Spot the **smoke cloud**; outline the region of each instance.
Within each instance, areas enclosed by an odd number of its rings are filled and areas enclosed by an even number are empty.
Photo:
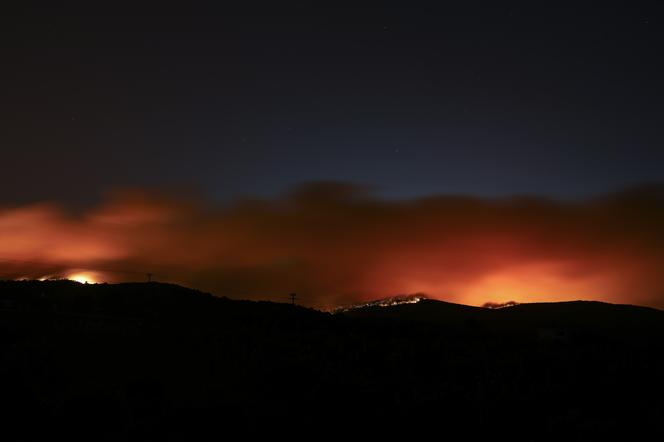
[[[295,291],[306,306],[327,307],[398,294],[422,292],[434,298],[475,305],[512,301],[525,302],[586,299],[664,307],[664,186],[653,185],[583,201],[558,201],[535,197],[492,199],[450,195],[396,201],[379,199],[363,188],[347,183],[315,183],[300,186],[289,194],[273,199],[246,199],[222,207],[197,199],[186,199],[139,191],[118,192],[85,213],[73,214],[53,203],[0,208],[0,278],[74,277],[83,273],[92,280],[114,282],[145,279],[145,273],[154,273],[156,279],[191,286],[234,298],[286,301],[288,294]]]

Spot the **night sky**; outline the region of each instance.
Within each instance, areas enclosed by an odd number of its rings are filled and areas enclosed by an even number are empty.
[[[1,25],[2,66],[0,99],[2,164],[0,201],[20,203],[53,199],[70,204],[91,203],[106,191],[118,187],[187,188],[223,202],[245,195],[273,196],[301,182],[325,180],[346,181],[368,185],[387,198],[449,193],[495,196],[529,193],[565,198],[584,197],[663,178],[662,119],[664,10],[654,2],[607,2],[590,7],[492,2],[442,2],[437,6],[347,8],[325,6],[230,9],[215,1],[204,7],[140,9],[103,8],[97,5],[64,9],[59,4],[49,8],[4,12]]]
[[[296,290],[309,305],[329,305],[395,294],[423,292],[438,298],[479,305],[485,301],[594,299],[664,306],[664,281],[658,270],[664,263],[664,167],[664,107],[664,7],[654,2],[604,2],[589,6],[536,2],[469,2],[351,8],[324,6],[227,8],[223,1],[205,5],[125,9],[97,5],[4,10],[0,22],[0,151],[0,261],[6,278],[86,275],[95,281],[122,281],[152,271],[158,278],[245,299],[279,299]]]

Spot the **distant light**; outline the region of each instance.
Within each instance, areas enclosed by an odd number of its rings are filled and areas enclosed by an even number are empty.
[[[482,305],[482,307],[490,309],[499,309],[511,307],[519,305],[519,303],[515,301],[509,301],[507,302],[486,302],[486,303]]]
[[[81,283],[86,284],[88,283],[93,284],[97,283],[100,280],[97,274],[90,272],[76,272],[78,273],[73,273],[67,276],[67,279]]]
[[[371,307],[389,307],[404,304],[414,304],[429,299],[426,295],[420,294],[415,294],[413,295],[400,295],[367,302],[354,304],[350,306],[339,307],[332,310],[335,312],[344,312],[356,309]]]

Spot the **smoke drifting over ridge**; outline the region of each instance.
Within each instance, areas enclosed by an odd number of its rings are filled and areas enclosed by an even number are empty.
[[[94,279],[111,282],[144,279],[142,273],[153,272],[157,278],[236,298],[285,300],[288,293],[297,291],[305,305],[331,306],[398,294],[422,292],[439,299],[476,305],[488,302],[523,302],[589,299],[664,307],[664,186],[649,186],[580,202],[565,202],[533,197],[494,199],[444,195],[410,200],[388,201],[375,198],[363,188],[345,183],[316,183],[303,185],[281,198],[244,200],[223,208],[196,199],[188,200],[138,191],[122,192],[82,214],[73,215],[53,203],[0,208],[0,278],[72,276],[81,272],[94,273]]]

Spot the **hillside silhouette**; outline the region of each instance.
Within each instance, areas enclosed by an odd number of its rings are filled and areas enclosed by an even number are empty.
[[[596,334],[619,339],[628,335],[638,334],[645,339],[664,333],[664,311],[642,306],[612,304],[594,301],[575,301],[519,304],[503,308],[493,309],[463,305],[429,299],[425,299],[417,303],[396,305],[389,308],[371,307],[353,309],[345,312],[348,316],[356,318],[378,318],[434,324],[444,327],[472,326],[485,328],[490,331],[501,333],[507,332],[527,334],[547,328],[564,329],[571,332]]]
[[[378,436],[402,434],[414,438],[427,434],[444,439],[458,433],[467,439],[508,437],[512,440],[607,440],[662,436],[664,352],[664,312],[650,308],[589,302],[525,304],[494,310],[429,300],[411,304],[352,309],[338,315],[287,304],[230,300],[174,285],[155,283],[110,284],[81,284],[70,281],[0,281],[0,376],[4,385],[1,401],[5,440],[43,440],[65,435],[68,440],[219,440],[239,436]]]

